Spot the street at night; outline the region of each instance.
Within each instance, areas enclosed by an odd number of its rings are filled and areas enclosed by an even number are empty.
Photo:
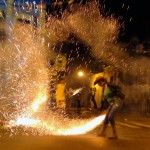
[[[141,2],[128,0],[27,0],[0,0],[0,150],[150,150],[150,144],[150,59],[150,28],[149,9],[146,1]]]

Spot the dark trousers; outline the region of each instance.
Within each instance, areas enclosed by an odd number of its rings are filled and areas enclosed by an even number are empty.
[[[79,114],[81,110],[81,105],[80,100],[77,100],[77,110]]]
[[[94,97],[92,95],[91,100],[93,102],[94,106],[94,108],[97,108],[97,104]]]

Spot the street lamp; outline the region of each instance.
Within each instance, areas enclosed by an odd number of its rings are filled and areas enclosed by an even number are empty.
[[[83,78],[84,76],[84,72],[83,71],[79,71],[78,74],[78,76],[82,78],[82,87],[84,87],[85,83],[85,79]]]
[[[80,77],[84,76],[84,73],[81,71],[79,71],[78,74]]]

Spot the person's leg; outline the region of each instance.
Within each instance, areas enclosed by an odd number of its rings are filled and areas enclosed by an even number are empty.
[[[100,134],[97,135],[99,136],[105,136],[106,135],[106,131],[108,123],[108,119],[109,118],[105,117],[105,121],[103,122],[102,129],[100,133]]]
[[[110,139],[113,138],[117,139],[118,137],[116,129],[116,127],[115,123],[113,124],[111,124],[112,129],[113,133],[113,135],[114,136],[110,137]]]
[[[119,105],[116,105],[115,101],[114,104],[113,103],[112,108],[109,113],[108,118],[108,119],[110,123],[112,128],[113,136],[109,138],[112,139],[114,139],[112,138],[117,139],[118,137],[116,129],[115,121],[115,117],[119,109]]]
[[[58,100],[56,104],[57,112],[62,114],[66,114],[66,100]]]
[[[112,107],[110,105],[109,107],[105,117],[102,127],[102,129],[99,135],[97,136],[105,136],[106,134],[107,125],[109,124],[109,120],[108,117]]]
[[[112,139],[117,139],[118,137],[116,129],[115,118],[114,117],[110,119],[109,117],[109,121],[112,128],[112,137],[109,138]]]
[[[94,108],[97,108],[97,104],[94,97],[91,98],[93,99],[91,99],[94,105]]]
[[[80,100],[78,98],[77,103],[77,113],[81,114],[79,113],[81,113],[81,109]]]
[[[62,110],[63,114],[66,114],[66,100],[64,100],[66,99],[62,100]]]

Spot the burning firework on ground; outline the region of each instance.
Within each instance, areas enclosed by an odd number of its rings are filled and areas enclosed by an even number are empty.
[[[25,133],[30,135],[35,132],[38,132],[38,135],[71,135],[84,134],[92,130],[102,123],[102,122],[104,119],[105,115],[100,116],[92,119],[72,119],[61,117],[56,116],[56,113],[55,115],[56,119],[49,118],[49,121],[47,122],[41,119],[26,118],[22,117],[16,119],[18,120],[12,120],[7,124],[5,124],[5,127],[8,128],[12,128],[11,130],[14,132],[13,129],[13,127],[25,126],[24,127],[27,132],[27,128],[28,128],[28,132]]]
[[[32,29],[26,25],[22,27],[18,26],[14,31],[13,36],[9,39],[8,43],[4,43],[1,47],[2,56],[1,54],[0,60],[4,67],[1,71],[1,88],[2,86],[1,95],[1,111],[3,116],[6,120],[4,124],[5,129],[9,130],[12,134],[16,135],[21,127],[23,134],[34,134],[38,132],[38,135],[69,135],[82,134],[87,132],[91,130],[101,123],[104,117],[105,116],[101,116],[93,119],[84,120],[80,119],[73,119],[65,118],[56,113],[51,112],[47,113],[43,113],[43,104],[47,101],[48,97],[47,95],[49,81],[48,80],[48,74],[46,54],[45,50],[42,45],[36,42],[32,34]],[[82,89],[78,89],[74,94],[80,91]]]
[[[103,121],[104,115],[95,118],[89,119],[70,119],[53,112],[42,112],[43,104],[47,101],[48,97],[48,87],[49,83],[47,63],[47,50],[45,46],[37,40],[40,37],[36,37],[36,32],[31,26],[27,25],[17,25],[12,32],[12,36],[8,37],[8,41],[0,46],[1,52],[0,61],[1,66],[1,80],[0,82],[2,89],[0,92],[1,98],[1,111],[3,116],[6,120],[5,127],[10,129],[11,133],[16,134],[17,132],[17,128],[21,127],[25,133],[25,134],[30,133],[34,134],[37,130],[39,134],[68,135],[83,134],[93,129]],[[50,41],[47,45],[58,44],[56,43],[65,39],[73,29],[75,34],[82,37],[85,35],[85,39],[90,38],[91,37],[85,34],[86,29],[83,28],[85,13],[88,9],[87,8],[85,12],[83,9],[81,14],[78,12],[69,17],[66,20],[62,19],[62,21],[56,20],[51,19],[50,24],[51,28],[49,28],[47,23],[47,29],[49,32],[47,35]],[[106,26],[110,28],[109,35],[111,30],[114,33],[115,22],[110,20]],[[82,26],[77,31],[76,22],[80,23],[81,21]],[[83,89],[78,89],[72,94],[74,95]],[[93,31],[90,27],[89,33],[93,35]],[[90,15],[86,17],[89,21],[91,16]],[[103,19],[102,22],[108,22]],[[57,29],[55,28],[57,23]],[[32,129],[32,133],[30,129]],[[29,131],[26,130],[29,129]]]

